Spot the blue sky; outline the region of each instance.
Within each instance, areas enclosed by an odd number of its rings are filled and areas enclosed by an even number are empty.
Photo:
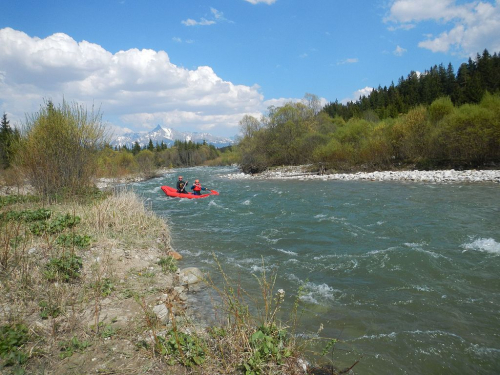
[[[288,101],[298,101],[307,93],[317,95],[323,102],[355,100],[375,87],[388,85],[413,71],[422,72],[434,65],[452,63],[456,71],[461,63],[487,48],[491,53],[500,52],[500,0],[463,1],[445,0],[308,0],[30,0],[3,1],[0,9],[0,111],[6,113],[13,124],[22,124],[26,114],[36,112],[47,98],[59,104],[62,100],[100,107],[104,120],[116,136],[127,131],[148,131],[159,125],[179,130],[205,132],[230,137],[238,133],[238,122],[246,113],[260,118],[270,105],[282,105]]]

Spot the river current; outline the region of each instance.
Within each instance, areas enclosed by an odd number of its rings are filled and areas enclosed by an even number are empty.
[[[174,170],[159,178],[133,184],[133,189],[170,225],[173,248],[184,256],[180,267],[195,266],[207,272],[215,271],[215,255],[226,273],[249,291],[258,289],[256,278],[264,270],[277,270],[276,288],[285,289],[287,306],[291,307],[297,292],[302,287],[299,310],[302,311],[298,333],[312,339],[322,324],[320,336],[340,339],[329,357],[339,368],[348,367],[360,358],[353,370],[359,374],[499,374],[500,369],[500,187],[498,183],[457,183],[441,184],[406,182],[266,180],[228,179],[228,174],[239,172],[233,167],[198,167]],[[195,200],[168,198],[160,189],[161,184],[174,186],[180,173],[191,183],[197,177],[205,187],[219,191],[221,195]]]

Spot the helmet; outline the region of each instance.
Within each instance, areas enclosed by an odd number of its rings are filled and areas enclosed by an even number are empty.
[[[180,180],[184,178],[181,176],[178,177],[179,181]]]
[[[199,183],[199,180],[195,180],[195,183]]]

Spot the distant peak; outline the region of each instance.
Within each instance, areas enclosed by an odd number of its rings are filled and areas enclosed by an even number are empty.
[[[164,129],[158,124],[156,128],[151,131],[155,132],[153,131],[160,131]]]

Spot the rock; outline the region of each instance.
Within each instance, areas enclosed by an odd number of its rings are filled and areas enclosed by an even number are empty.
[[[204,280],[204,276],[203,274],[198,268],[194,267],[188,267],[188,268],[181,270],[180,271],[180,277],[181,285],[188,285],[196,284]]]
[[[153,309],[153,311],[159,320],[165,324],[168,323],[169,319],[169,311],[167,307],[163,304],[158,304],[160,305],[156,305]]]
[[[183,258],[182,255],[181,256],[178,252],[171,250],[168,252],[168,256],[170,256],[174,259],[177,260],[181,260]]]

